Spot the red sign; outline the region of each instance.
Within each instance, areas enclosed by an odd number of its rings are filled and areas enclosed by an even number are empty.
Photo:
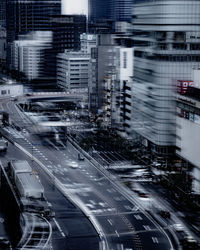
[[[178,80],[177,83],[177,92],[183,95],[186,93],[188,87],[193,86],[194,86],[194,82],[189,80]]]

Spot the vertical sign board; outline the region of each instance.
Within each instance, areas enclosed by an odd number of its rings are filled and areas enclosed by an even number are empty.
[[[177,80],[177,92],[183,95],[186,93],[188,87],[194,86],[194,82],[190,80]]]

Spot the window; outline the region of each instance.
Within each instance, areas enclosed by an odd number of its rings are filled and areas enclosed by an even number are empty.
[[[1,95],[5,95],[6,94],[6,90],[1,90]]]
[[[123,53],[123,68],[127,68],[127,52],[125,50]]]

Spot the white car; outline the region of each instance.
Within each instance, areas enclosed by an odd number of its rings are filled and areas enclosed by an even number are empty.
[[[174,224],[173,226],[175,230],[175,231],[179,232],[183,232],[185,228],[184,227],[182,224]]]
[[[74,161],[73,160],[70,164],[70,167],[74,169],[78,168],[78,163]]]

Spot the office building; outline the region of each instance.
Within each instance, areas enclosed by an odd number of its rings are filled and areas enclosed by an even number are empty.
[[[53,33],[53,46],[55,53],[61,53],[65,51],[66,49],[76,51],[80,50],[81,46],[80,37],[81,34],[86,32],[86,16],[84,15],[56,15],[51,18],[51,21]]]
[[[116,21],[122,21],[131,22],[132,18],[132,14],[133,0],[113,0],[112,3],[112,19],[114,19]]]
[[[50,59],[51,52],[52,36],[52,31],[38,31],[36,32],[32,32],[27,35],[23,35],[19,36],[19,40],[14,41],[12,45],[12,61],[13,69],[24,74],[24,75],[29,81],[39,79],[48,79],[49,75],[47,70],[48,66],[48,62]]]
[[[88,90],[89,73],[90,59],[90,54],[87,54],[80,51],[78,52],[67,51],[67,50],[63,53],[59,53],[57,57],[57,84],[62,88],[67,89],[65,90],[78,89],[82,89],[86,88]]]
[[[0,27],[0,67],[5,67],[6,59],[6,29],[2,27]]]
[[[54,15],[61,15],[61,0],[52,0],[34,1],[28,0],[24,1],[20,0],[8,0],[6,4],[6,14],[8,18],[6,19],[7,39],[7,64],[9,68],[12,68],[11,61],[11,45],[14,40],[18,40],[19,35],[23,35],[28,33],[32,31],[46,31],[51,30],[51,26],[50,17]]]
[[[56,78],[57,58],[57,54],[59,53],[63,53],[66,49],[68,50],[75,51],[79,51],[81,47],[80,38],[80,34],[86,32],[86,16],[84,15],[56,15],[51,18],[51,23],[53,34],[52,52],[52,56],[49,67],[51,68],[51,73],[54,78]]]
[[[95,23],[96,22],[102,20],[108,20],[112,18],[112,0],[89,0],[88,7],[89,7],[88,10],[89,14],[88,12],[89,17],[88,15],[89,22]]]
[[[133,0],[89,0],[89,21],[94,23],[98,21],[103,19],[105,20],[124,21],[131,22],[132,14],[132,12]]]
[[[123,29],[123,33],[126,28],[127,30],[127,24],[125,23],[131,23],[132,17],[132,12],[133,0],[106,0],[108,1],[102,0],[89,0],[89,25],[88,23],[89,31],[90,33],[101,34],[110,34]],[[119,24],[115,23],[119,22]]]
[[[6,0],[1,0],[0,3],[0,27],[4,27],[5,29],[6,23]]]
[[[133,48],[128,48],[121,46],[117,46],[118,35],[114,34],[99,34],[97,57],[97,88],[96,86],[98,100],[97,104],[98,108],[98,114],[102,114],[100,115],[103,116],[103,122],[105,127],[109,127],[116,128],[119,132],[124,132],[125,128],[125,124],[130,118],[130,108],[125,106],[126,99],[125,98],[124,90],[127,84],[131,82],[133,75]]]
[[[177,149],[176,152],[178,156],[185,161],[185,166],[186,170],[190,170],[189,165],[193,167],[192,172],[193,180],[192,191],[196,194],[200,194],[200,157],[199,153],[200,131],[200,70],[195,68],[192,72],[191,77],[189,81],[179,81],[177,91],[177,108],[176,112],[177,116],[176,118],[177,122],[177,130],[176,145]]]
[[[83,34],[80,36],[81,44],[81,50],[82,52],[90,55],[90,66],[88,70],[89,77],[88,88],[89,108],[90,111],[96,113],[98,108],[97,107],[97,99],[98,101],[97,92],[97,82],[98,78],[97,77],[98,73],[97,64],[98,60],[96,59],[98,58],[97,55],[98,36],[93,34]]]
[[[163,1],[159,0],[151,1],[141,1],[134,4],[133,13],[133,26],[134,30],[133,37],[135,46],[134,61],[134,79],[132,85],[134,94],[133,99],[134,103],[133,130],[137,132],[143,140],[143,144],[148,148],[156,155],[168,155],[173,152],[176,144],[175,98],[175,91],[177,83],[182,80],[190,80],[192,69],[200,67],[200,50],[199,43],[200,39],[199,26],[200,2],[192,0],[185,1]]]

